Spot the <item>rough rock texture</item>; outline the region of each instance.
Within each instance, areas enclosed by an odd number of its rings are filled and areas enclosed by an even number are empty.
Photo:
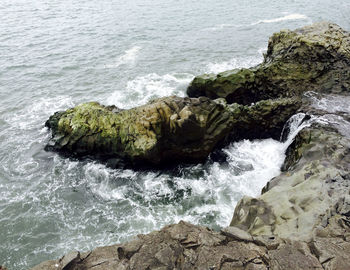
[[[55,113],[45,124],[52,129],[53,137],[47,149],[65,152],[76,156],[93,155],[98,155],[105,157],[123,158],[134,163],[147,162],[155,164],[169,160],[198,161],[205,159],[219,141],[223,139],[229,132],[232,126],[232,119],[230,114],[223,105],[205,98],[181,98],[173,96],[154,100],[143,106],[128,110],[114,112],[114,107],[106,107],[94,102],[82,104],[63,112]]]
[[[258,198],[244,197],[236,207],[230,226],[218,232],[184,222],[167,226],[161,230],[138,236],[131,242],[107,247],[101,247],[87,253],[72,252],[57,260],[48,261],[36,266],[32,270],[65,270],[156,269],[160,270],[187,269],[245,269],[258,270],[267,269],[304,270],[309,269],[350,270],[350,119],[349,96],[333,94],[349,90],[349,35],[333,24],[320,23],[294,31],[282,31],[270,39],[268,52],[263,64],[253,69],[229,72],[212,79],[196,78],[202,86],[192,89],[211,98],[224,97],[230,102],[239,102],[228,105],[223,98],[212,101],[206,98],[192,99],[174,98],[176,106],[165,98],[131,110],[114,113],[115,108],[102,106],[95,103],[82,105],[62,113],[57,113],[49,119],[48,126],[52,128],[54,136],[52,147],[78,149],[75,139],[88,141],[91,136],[96,139],[92,147],[101,140],[96,134],[110,134],[97,127],[117,127],[111,138],[127,138],[132,133],[135,140],[124,139],[130,147],[120,148],[127,154],[138,138],[129,126],[132,121],[139,121],[140,115],[151,115],[150,119],[160,119],[152,130],[169,130],[174,119],[184,124],[175,124],[175,133],[192,125],[204,129],[199,138],[202,144],[211,128],[211,118],[214,112],[220,115],[213,118],[222,139],[228,135],[237,139],[249,132],[252,137],[276,136],[284,121],[300,107],[300,100],[296,98],[273,98],[293,95],[299,98],[305,90],[319,90],[319,93],[305,95],[300,110],[309,116],[303,119],[309,123],[295,138],[293,143],[288,147],[282,173],[267,184]],[[229,125],[229,130],[222,131],[226,120]],[[208,111],[201,107],[203,103],[213,109]],[[121,116],[128,120],[119,126]],[[162,102],[166,103],[166,109],[159,110]],[[144,134],[151,131],[143,126]],[[246,105],[255,100],[261,100],[254,104]],[[154,138],[161,134],[154,131]],[[149,141],[148,135],[141,140]],[[171,118],[174,113],[179,116]],[[124,133],[119,130],[129,130]]]
[[[300,240],[310,240],[315,229],[319,226],[324,226],[333,215],[350,215],[350,139],[343,136],[332,128],[318,125],[313,125],[304,129],[297,135],[294,142],[287,151],[287,158],[284,166],[285,172],[270,181],[263,190],[263,194],[258,198],[244,197],[237,205],[231,224],[247,231],[254,235],[277,235],[284,238]]]
[[[245,139],[255,139],[272,138],[278,140],[280,139],[281,132],[287,120],[293,115],[294,115],[301,105],[301,101],[297,98],[281,98],[279,99],[274,99],[262,100],[250,106],[234,103],[228,106],[233,116],[233,128],[230,134],[230,139],[235,141]]]
[[[263,63],[253,68],[227,71],[217,74],[207,74],[196,77],[191,83],[187,90],[189,97],[206,96],[213,99],[218,98],[225,98],[230,103],[249,104],[258,100],[280,97],[289,97],[299,95],[307,91],[315,91],[325,93],[338,93],[350,91],[350,34],[335,24],[324,22],[320,22],[292,31],[286,30],[273,34],[269,41],[268,48]]]
[[[134,240],[125,244],[99,248],[91,252],[82,254],[75,252],[69,254],[58,260],[48,261],[36,266],[31,270],[84,270],[88,269],[101,270],[117,269],[124,270],[143,270],[147,269],[168,270],[180,269],[189,270],[202,270],[206,269],[219,270],[239,269],[252,270],[283,269],[303,270],[308,269],[324,269],[307,244],[299,241],[286,241],[274,238],[270,239],[261,237],[245,239],[247,233],[235,231],[231,228],[227,228],[221,232],[214,232],[206,228],[186,223],[181,221],[179,224],[167,226],[161,230],[145,235],[140,235]]]
[[[57,260],[44,262],[31,270],[68,270],[99,269],[103,270],[122,269],[128,270],[137,269],[241,269],[298,269],[302,270],[313,269],[329,269],[346,270],[350,269],[350,138],[340,134],[333,124],[327,124],[319,119],[310,119],[310,125],[300,132],[288,149],[283,173],[269,182],[260,197],[256,198],[245,197],[238,203],[230,226],[218,232],[184,222],[174,225],[166,226],[162,230],[139,236],[131,242],[112,246],[99,248],[87,253],[72,252]]]
[[[301,241],[307,244],[311,251],[322,265],[323,269],[350,269],[350,139],[350,133],[344,134],[344,126],[350,126],[349,112],[337,111],[342,108],[334,108],[329,103],[327,112],[310,107],[309,111],[316,115],[311,125],[299,132],[294,141],[287,150],[287,156],[283,166],[283,172],[268,183],[263,190],[262,195],[257,198],[244,197],[237,205],[230,225],[250,233],[254,237],[262,236],[278,237],[295,241]],[[334,96],[330,96],[327,102],[338,99]]]
[[[82,104],[63,112],[56,112],[45,124],[51,129],[53,136],[46,149],[60,151],[77,157],[89,155],[103,159],[116,159],[116,166],[119,159],[136,164],[144,163],[155,164],[173,163],[177,161],[186,162],[203,161],[215,147],[229,137],[237,139],[250,138],[265,138],[269,137],[278,138],[285,122],[297,111],[301,104],[299,100],[294,98],[261,101],[251,106],[246,106],[235,104],[228,106],[224,99],[212,100],[204,97],[198,98],[182,98],[173,96],[155,100],[143,106],[121,111],[113,107],[106,107],[94,102]]]

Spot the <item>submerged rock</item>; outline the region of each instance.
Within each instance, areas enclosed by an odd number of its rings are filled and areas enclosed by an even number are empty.
[[[272,98],[297,96],[307,91],[315,91],[323,93],[341,93],[350,91],[350,34],[342,29],[338,25],[326,22],[321,22],[292,31],[286,30],[273,34],[269,41],[268,48],[263,63],[253,68],[227,71],[217,74],[207,74],[195,77],[187,90],[188,96],[193,97],[206,96],[212,99],[219,98],[224,98],[230,103],[250,104],[259,100]]]
[[[299,99],[282,99],[261,101],[251,106],[246,106],[235,104],[228,106],[224,100],[217,100],[213,101],[205,97],[197,98],[183,98],[172,96],[152,101],[145,105],[128,110],[119,111],[114,107],[106,107],[95,102],[82,104],[63,112],[58,112],[51,116],[45,125],[52,130],[53,135],[46,149],[67,153],[76,157],[89,156],[105,159],[121,159],[132,164],[151,164],[155,165],[180,162],[196,162],[205,160],[212,150],[229,137],[236,139],[278,137],[284,124],[297,110],[300,106]]]

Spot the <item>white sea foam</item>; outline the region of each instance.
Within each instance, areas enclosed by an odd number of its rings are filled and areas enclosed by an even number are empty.
[[[260,20],[251,24],[251,25],[255,25],[265,23],[273,23],[277,22],[288,21],[293,20],[291,21],[300,20],[309,20],[311,19],[307,16],[302,14],[294,13],[293,14],[289,14],[284,16],[271,19],[266,19]]]
[[[44,123],[50,115],[57,111],[65,109],[74,106],[71,96],[64,95],[66,96],[58,96],[54,98],[41,98],[35,102],[24,108],[18,112],[11,114],[6,115],[4,118],[6,122],[14,128],[17,128],[23,130],[31,128],[36,128]]]
[[[229,24],[219,24],[217,25],[213,26],[215,27],[211,27],[203,29],[203,31],[212,31],[223,30],[225,28],[238,27],[241,25]]]
[[[133,47],[125,51],[124,54],[123,54],[118,57],[117,58],[114,63],[107,65],[105,65],[105,68],[116,68],[122,65],[130,65],[135,64],[136,60],[141,49],[141,47],[139,46],[133,46]]]
[[[231,218],[234,207],[242,195],[257,196],[266,182],[280,173],[280,169],[285,157],[285,151],[295,136],[301,129],[310,124],[310,121],[301,124],[305,114],[297,114],[288,123],[290,132],[287,141],[283,143],[272,139],[251,141],[247,140],[233,143],[223,150],[227,156],[227,163],[222,164],[218,162],[211,164],[199,165],[184,167],[179,175],[170,175],[166,172],[159,173],[153,172],[137,172],[130,170],[122,170],[118,171],[107,169],[103,165],[91,164],[86,167],[86,178],[92,191],[105,200],[123,202],[132,205],[132,210],[128,213],[135,223],[147,224],[147,228],[156,229],[168,223],[172,223],[184,220],[194,223],[207,224],[213,225],[211,220],[215,217],[215,226],[227,226]]]
[[[217,73],[238,68],[247,68],[252,67],[257,65],[263,61],[263,53],[267,50],[264,48],[260,48],[257,53],[256,56],[244,57],[236,57],[231,59],[227,61],[210,63],[206,65],[205,72],[212,73]]]
[[[306,93],[306,96],[310,99],[312,103],[311,105],[315,108],[320,109],[326,111],[330,113],[334,113],[341,112],[350,113],[350,99],[348,96],[334,95],[322,95],[318,93],[310,91]]]
[[[226,28],[239,27],[243,27],[252,26],[265,23],[276,23],[286,21],[292,21],[303,20],[307,21],[311,24],[311,19],[307,16],[302,14],[296,13],[288,14],[290,13],[283,12],[284,16],[279,17],[270,19],[262,19],[250,24],[227,24],[229,23],[216,25],[213,27],[211,27],[203,29],[203,31],[215,31],[222,30]]]
[[[142,76],[137,77],[133,80],[129,81],[126,86],[126,91],[115,91],[107,100],[107,104],[113,104],[119,107],[124,108],[130,108],[135,106],[142,105],[152,99],[171,95],[184,96],[185,92],[185,89],[189,82],[193,79],[193,75],[185,73],[180,73],[160,75],[154,73],[153,73]]]

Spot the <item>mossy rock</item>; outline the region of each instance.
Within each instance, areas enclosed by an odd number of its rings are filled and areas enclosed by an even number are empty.
[[[107,107],[94,102],[84,103],[66,111],[55,113],[45,124],[52,129],[53,136],[47,147],[48,150],[54,150],[80,157],[85,156],[92,156],[106,158],[114,157],[124,159],[132,163],[143,163],[158,164],[166,162],[189,161],[199,161],[205,159],[220,140],[224,139],[231,129],[233,121],[229,112],[225,110],[224,106],[207,98],[181,98],[173,96],[154,100],[145,105],[128,110],[113,112],[115,108]]]
[[[187,92],[190,97],[206,96],[210,98],[224,98],[230,103],[249,104],[260,100],[273,98],[298,96],[307,91],[314,91],[324,93],[342,93],[350,91],[350,34],[342,29],[338,25],[326,22],[321,22],[292,31],[286,30],[274,34],[270,37],[267,52],[262,63],[254,68],[228,71],[217,74],[204,75],[196,76],[189,86]]]
[[[297,110],[300,106],[299,99],[279,99],[262,101],[249,106],[234,104],[228,106],[224,99],[212,100],[204,97],[198,98],[182,98],[173,96],[154,100],[142,106],[122,111],[113,106],[107,107],[95,102],[81,104],[64,112],[58,112],[51,116],[45,125],[52,130],[52,138],[46,148],[76,157],[91,157],[110,161],[114,159],[114,163],[138,165],[147,165],[176,164],[180,162],[203,162],[215,148],[223,145],[229,140],[251,139],[273,137],[278,139],[284,124]]]

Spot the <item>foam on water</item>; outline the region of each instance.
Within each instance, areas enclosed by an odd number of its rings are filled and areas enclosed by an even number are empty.
[[[108,1],[66,1],[56,0],[24,1],[2,0],[0,4],[1,23],[0,28],[1,49],[0,60],[0,262],[10,269],[27,269],[42,261],[57,258],[73,250],[86,250],[127,240],[139,233],[146,233],[182,219],[217,229],[230,221],[235,204],[244,195],[257,195],[268,178],[278,173],[278,166],[283,158],[283,144],[272,140],[237,142],[226,147],[227,162],[219,163],[209,159],[205,164],[180,166],[170,171],[154,171],[112,170],[97,162],[71,160],[43,150],[50,136],[43,124],[54,111],[64,110],[82,102],[94,100],[127,108],[143,104],[150,99],[173,94],[183,96],[186,88],[194,75],[254,65],[263,60],[259,48],[264,47],[270,35],[282,28],[294,29],[310,22],[302,14],[314,20],[331,20],[349,30],[348,0],[339,0],[336,5],[330,0],[308,2],[297,0],[288,2],[260,0],[248,4],[231,1]],[[265,153],[258,161],[253,151]],[[281,10],[294,11],[287,14],[277,15]],[[213,31],[201,30],[214,25]],[[328,118],[327,123],[337,120]],[[250,25],[259,20],[260,24]]]
[[[311,101],[311,106],[326,113],[322,116],[317,118],[320,123],[330,125],[334,127],[344,136],[350,137],[350,123],[348,117],[350,113],[350,99],[348,96],[327,94],[321,94],[310,91],[304,95]]]
[[[260,48],[255,56],[245,57],[236,57],[231,59],[227,61],[210,63],[206,65],[206,71],[204,72],[211,73],[219,73],[224,71],[229,70],[240,68],[248,68],[253,67],[257,65],[263,61],[263,53],[267,50],[264,48]]]
[[[106,68],[117,68],[122,65],[131,65],[135,64],[137,57],[141,49],[141,47],[139,46],[134,46],[124,52],[124,54],[123,54],[118,57],[117,58],[114,63],[103,66]]]
[[[173,95],[181,96],[185,96],[185,90],[187,86],[194,76],[192,74],[184,73],[177,73],[171,74],[159,75],[155,73],[151,73],[144,76],[139,76],[134,79],[127,82],[126,89],[125,91],[117,91],[113,92],[111,96],[107,99],[107,103],[112,105],[113,104],[121,108],[129,108],[145,104],[150,100],[156,98]]]
[[[255,26],[261,24],[267,24],[283,22],[288,21],[307,21],[308,23],[312,23],[312,20],[307,16],[303,14],[283,12],[284,13],[281,13],[286,15],[280,17],[269,19],[263,19],[249,24],[235,24],[225,23],[216,25],[213,27],[211,27],[203,29],[203,31],[218,31],[227,30],[227,28],[246,28],[250,26]]]
[[[201,31],[211,31],[224,30],[226,28],[238,27],[242,25],[227,24],[227,23],[225,24],[219,24],[213,27],[206,28]]]
[[[285,21],[296,20],[305,20],[310,21],[310,18],[307,16],[302,14],[296,13],[292,13],[294,14],[289,14],[284,16],[271,19],[266,19],[260,20],[251,24],[251,25],[255,25],[265,23],[273,23]]]
[[[336,95],[325,95],[319,94],[311,91],[306,93],[306,95],[311,101],[314,108],[326,111],[330,113],[337,113],[341,112],[350,113],[350,97],[348,96]]]

